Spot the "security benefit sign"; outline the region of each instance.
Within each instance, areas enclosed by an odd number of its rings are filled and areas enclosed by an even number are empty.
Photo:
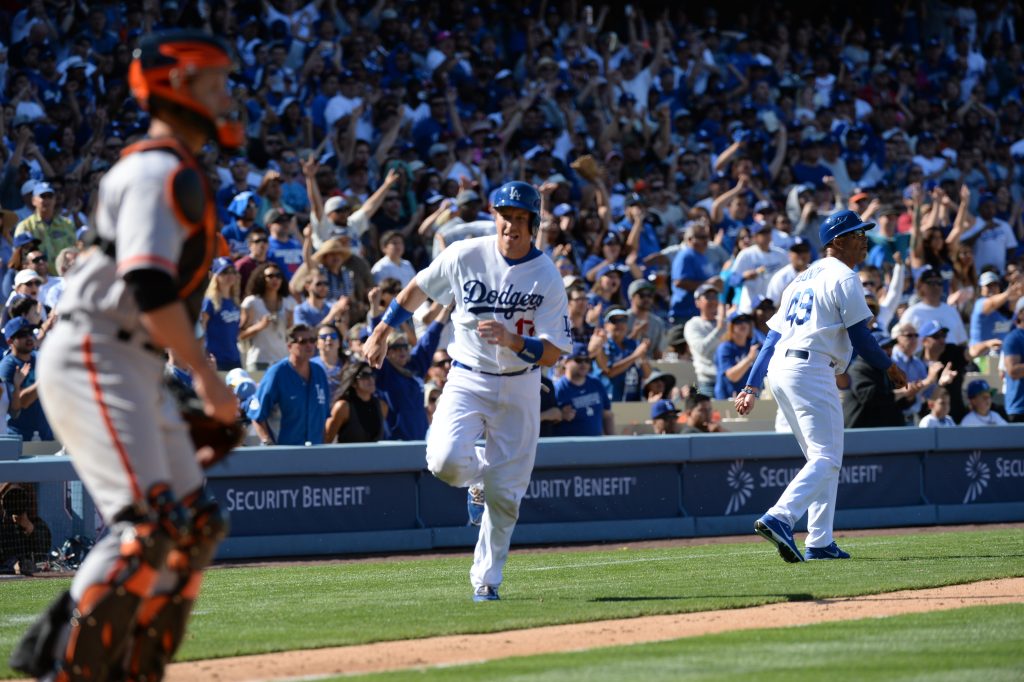
[[[679,517],[681,513],[678,468],[672,464],[642,467],[585,469],[535,469],[520,508],[519,523],[547,523]],[[421,518],[428,527],[465,526],[467,517],[466,489],[452,488],[428,475],[420,479],[420,498]]]
[[[690,462],[683,466],[683,506],[689,514],[696,516],[721,516],[761,514],[775,503],[783,491],[803,467],[805,459],[787,459]],[[920,478],[920,458],[911,454],[845,458],[839,474],[838,508],[861,508],[917,505],[922,503],[918,482]]]
[[[579,470],[553,469],[536,469],[521,506],[519,523],[540,523],[638,519],[669,518],[681,516],[678,466],[673,465]]]
[[[232,537],[310,534],[403,529],[416,527],[416,489],[415,474],[348,475],[226,479],[211,479],[208,483],[211,492],[230,515]]]
[[[987,451],[977,450],[952,453],[948,452],[929,454],[925,461],[925,492],[931,503],[946,505],[1024,502],[1024,448],[1014,451]]]

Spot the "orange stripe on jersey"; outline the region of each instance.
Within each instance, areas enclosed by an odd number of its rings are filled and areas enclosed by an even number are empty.
[[[137,501],[143,498],[136,475],[132,467],[123,443],[114,425],[99,382],[99,378],[92,351],[92,343],[91,336],[87,334],[83,340],[83,360],[89,379],[96,405],[99,407],[103,423],[109,434],[114,447],[128,476],[134,497]]]
[[[118,264],[118,272],[122,272],[141,264],[147,264],[156,265],[168,271],[176,277],[177,271],[177,264],[170,260],[153,254],[140,254],[142,255],[133,256],[120,261]]]

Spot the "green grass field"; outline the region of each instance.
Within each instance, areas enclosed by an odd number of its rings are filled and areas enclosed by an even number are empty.
[[[785,565],[767,542],[724,544],[679,548],[519,554],[509,560],[500,603],[474,604],[469,600],[469,556],[324,565],[227,568],[209,571],[180,660],[185,660],[451,634],[499,631],[551,624],[752,606],[769,603],[866,594],[1024,575],[1024,531],[1001,530],[839,538],[855,560]],[[0,677],[14,676],[5,663],[18,637],[50,599],[67,586],[67,580],[14,580],[0,582]]]
[[[393,682],[404,679],[437,682],[458,680],[592,682],[629,680],[660,681],[755,680],[762,682],[809,680],[849,681],[882,680],[1009,682],[1024,679],[1024,605],[1002,605],[799,627],[727,633],[661,643],[599,649],[575,653],[500,660],[491,663],[331,679]]]

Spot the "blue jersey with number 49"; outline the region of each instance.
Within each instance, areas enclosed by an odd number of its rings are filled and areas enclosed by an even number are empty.
[[[867,306],[863,288],[856,274],[842,262],[832,257],[827,257],[817,261],[795,278],[783,292],[778,310],[768,323],[769,328],[779,333],[781,337],[776,346],[776,355],[794,349],[811,351],[827,355],[834,360],[837,374],[843,372],[852,358],[852,344],[846,329],[870,317],[871,313]]]

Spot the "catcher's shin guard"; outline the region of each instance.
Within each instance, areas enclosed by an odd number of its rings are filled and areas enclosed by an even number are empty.
[[[146,510],[130,509],[118,516],[111,530],[120,538],[119,554],[104,580],[88,586],[72,610],[64,655],[55,678],[58,682],[97,681],[120,678],[123,660],[139,607],[152,591],[166,558],[174,546],[185,517],[165,484],[153,487],[148,495],[150,508]]]
[[[228,527],[227,517],[215,500],[202,490],[183,501],[191,515],[188,531],[182,535],[177,546],[170,553],[167,560],[167,568],[174,573],[173,583],[168,590],[159,590],[145,601],[140,609],[135,636],[127,665],[128,679],[137,682],[151,682],[163,679],[164,671],[183,639],[188,619],[201,585],[203,569],[211,563],[217,546],[227,533]]]

